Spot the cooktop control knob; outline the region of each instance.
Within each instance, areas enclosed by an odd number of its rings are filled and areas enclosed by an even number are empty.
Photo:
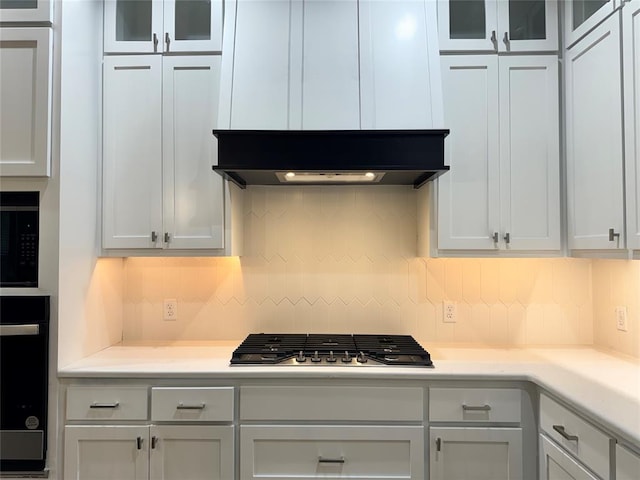
[[[341,360],[342,360],[343,363],[348,363],[352,362],[352,358],[347,350],[346,352],[345,350],[344,355]]]
[[[335,363],[337,359],[336,358],[333,351],[331,351],[330,350],[329,355],[326,359],[327,362],[331,363]]]
[[[307,361],[303,351],[301,350],[300,349],[298,356],[297,354],[296,361],[300,363]]]
[[[321,362],[322,359],[319,356],[319,354],[317,350],[316,350],[311,358],[311,361],[315,363],[317,363]]]
[[[360,363],[366,363],[367,361],[367,359],[364,353],[364,352],[361,351],[358,355],[356,360]]]

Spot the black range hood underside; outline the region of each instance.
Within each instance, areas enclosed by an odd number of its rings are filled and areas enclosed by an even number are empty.
[[[284,130],[213,130],[213,134],[218,138],[218,165],[212,167],[215,171],[244,189],[248,185],[298,185],[293,182],[283,183],[276,174],[289,172],[304,173],[332,173],[339,174],[359,172],[385,173],[377,184],[394,185],[412,185],[416,188],[448,171],[450,167],[444,164],[444,139],[450,130],[350,130],[326,131],[306,130],[302,131]],[[320,185],[345,184],[345,182],[333,182],[325,177],[323,181],[303,183],[306,185]]]

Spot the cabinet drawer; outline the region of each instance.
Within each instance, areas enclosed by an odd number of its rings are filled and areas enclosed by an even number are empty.
[[[233,421],[234,395],[232,387],[216,387],[206,388],[196,387],[192,388],[186,387],[173,388],[169,387],[153,387],[151,391],[151,420],[156,421]]]
[[[521,419],[521,391],[517,389],[491,389],[469,388],[431,388],[429,392],[429,421],[472,422],[500,422],[519,423]]]
[[[67,391],[66,416],[68,420],[146,420],[148,416],[148,390],[146,386],[119,386],[115,387],[97,386],[70,386]]]
[[[310,426],[306,425],[270,426],[242,426],[240,431],[241,441],[241,479],[268,478],[313,478],[402,479],[422,480],[424,476],[423,457],[423,426]]]
[[[317,387],[313,386],[295,387],[252,387],[241,387],[240,394],[240,417],[244,420],[264,420],[371,421],[423,421],[423,389],[414,387],[396,387],[392,388],[374,387]]]
[[[609,478],[609,447],[610,439],[607,435],[550,398],[541,393],[540,400],[540,429],[580,460],[599,476],[605,480]]]

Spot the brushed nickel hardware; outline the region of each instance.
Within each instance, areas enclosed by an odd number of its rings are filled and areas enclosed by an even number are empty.
[[[561,436],[567,440],[574,441],[578,442],[578,436],[574,435],[571,435],[567,433],[564,426],[560,425],[553,425],[553,429],[561,435]]]
[[[503,41],[505,44],[508,50],[510,49],[510,44],[509,33],[507,32],[505,32],[503,37]]]
[[[115,409],[119,407],[119,402],[109,403],[104,403],[94,402],[88,407],[91,409]]]
[[[618,241],[620,237],[620,233],[616,233],[614,229],[612,228],[610,228],[608,233],[609,235],[609,241],[613,242],[617,237]]]
[[[319,455],[318,459],[318,463],[337,464],[344,464],[346,461],[344,457],[334,458],[325,458]]]
[[[142,444],[143,440],[142,437],[138,436],[136,440],[137,444],[137,449],[140,450],[142,449]]]
[[[24,324],[22,325],[0,325],[0,336],[14,336],[39,335],[39,324]]]
[[[498,232],[494,232],[491,238],[493,239],[493,242],[497,244],[499,241],[499,234]]]
[[[180,402],[177,406],[176,409],[181,410],[202,410],[204,409],[206,405],[205,403],[195,404],[191,404],[191,405]]]
[[[156,231],[152,231],[151,234],[151,238],[152,242],[156,242],[158,238],[157,232]]]
[[[510,233],[508,232],[506,232],[503,238],[504,238],[504,239],[506,243],[506,244],[510,244]]]
[[[463,404],[461,408],[465,411],[489,411],[491,410],[491,406],[486,404],[481,406],[476,406]]]
[[[166,52],[169,52],[170,43],[170,39],[169,34],[167,31],[165,34]]]
[[[169,243],[170,241],[170,234],[167,232],[165,232],[164,237],[164,241],[165,243]]]
[[[497,50],[498,48],[496,32],[495,30],[492,30],[490,39],[493,45],[494,45],[494,49]]]
[[[157,53],[158,39],[157,34],[155,33],[153,33],[153,39],[154,49],[154,53]]]
[[[437,437],[435,442],[436,444],[436,451],[440,452],[441,450],[441,438]]]
[[[155,436],[152,436],[151,441],[151,448],[154,449],[156,448],[159,438]]]

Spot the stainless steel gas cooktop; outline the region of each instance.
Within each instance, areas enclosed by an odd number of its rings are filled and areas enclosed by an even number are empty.
[[[430,355],[411,335],[367,335],[329,334],[262,334],[250,334],[233,353],[230,363],[234,365],[270,365],[335,366],[408,366],[433,367]]]

